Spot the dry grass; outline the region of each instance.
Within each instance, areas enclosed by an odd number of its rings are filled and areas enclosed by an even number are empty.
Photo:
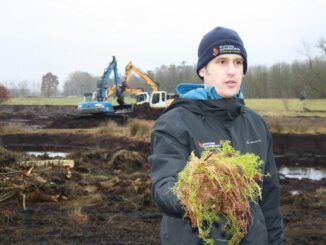
[[[0,135],[13,134],[60,134],[64,133],[77,134],[83,134],[96,133],[97,129],[98,130],[97,128],[85,129],[32,129],[23,129],[15,127],[11,127],[0,125]]]
[[[144,140],[149,141],[151,130],[155,122],[152,120],[129,119],[127,123],[128,124],[120,125],[113,121],[111,121],[100,127],[89,128],[67,129],[24,129],[16,127],[9,127],[3,124],[0,124],[0,135],[13,134],[53,134],[51,135],[60,134],[76,134],[108,135],[118,137],[132,137],[136,140]],[[305,116],[304,117],[276,116],[265,115],[264,117],[272,133],[295,134],[326,134],[325,117],[314,117],[310,118]]]
[[[42,129],[30,131],[26,131],[12,130],[9,132],[20,134],[18,133],[47,134],[59,134],[63,133],[76,134],[85,134],[104,135],[108,135],[120,137],[134,137],[137,139],[149,139],[152,128],[154,124],[154,121],[146,120],[134,119],[130,119],[126,125],[120,125],[112,121],[109,122],[103,126],[97,128],[79,129]],[[2,130],[0,126],[0,134],[8,134],[7,128]]]
[[[320,119],[316,122],[313,118],[307,120],[304,118],[300,118],[296,120],[294,119],[279,117],[268,117],[266,121],[272,133],[293,134],[325,134],[326,132],[326,125],[324,125],[322,119]]]
[[[7,134],[13,134],[26,133],[30,131],[24,129],[13,127],[4,126],[3,124],[0,124],[0,135]]]
[[[67,213],[69,214],[68,215],[72,221],[79,225],[87,223],[89,219],[87,215],[88,214],[83,213],[82,208],[77,202],[76,202],[71,211]]]
[[[80,197],[76,200],[79,206],[80,205],[82,207],[89,207],[97,205],[103,202],[103,199],[100,193],[95,193],[86,195]]]
[[[106,124],[106,125],[99,128],[98,127],[97,133],[101,135],[104,135],[121,136],[119,137],[128,136],[142,139],[151,137],[150,136],[151,130],[154,124],[154,121],[135,119],[130,119],[127,124],[128,125],[118,125],[118,124],[114,122],[110,122]]]
[[[129,134],[131,137],[142,138],[148,138],[150,137],[151,129],[153,128],[154,122],[155,121],[152,121],[135,119],[128,123],[129,130]]]
[[[0,225],[8,225],[12,222],[13,216],[13,214],[11,210],[7,208],[3,208],[5,209],[0,209]]]
[[[121,136],[125,136],[127,135],[127,131],[125,127],[126,126],[119,125],[115,122],[111,121],[109,122],[103,126],[97,129],[97,133],[100,135],[104,135]]]

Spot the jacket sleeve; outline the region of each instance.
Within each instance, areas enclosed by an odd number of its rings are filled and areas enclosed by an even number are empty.
[[[278,245],[283,244],[283,219],[280,208],[280,186],[279,182],[278,173],[275,162],[272,149],[272,138],[269,132],[268,134],[269,138],[269,143],[267,155],[267,159],[265,167],[264,173],[270,175],[265,177],[264,176],[261,206],[265,219],[267,227],[269,242],[270,245]]]
[[[185,138],[188,138],[183,134],[186,134],[184,130],[177,129],[177,125],[171,123],[171,120],[165,120],[160,118],[156,123],[152,131],[151,138],[151,154],[148,159],[150,166],[150,172],[152,183],[152,197],[154,202],[161,212],[171,216],[182,217],[184,213],[184,209],[171,189],[177,183],[177,175],[184,167],[187,162],[189,155],[189,149],[186,147]]]

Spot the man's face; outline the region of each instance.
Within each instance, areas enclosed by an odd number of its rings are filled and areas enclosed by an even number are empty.
[[[218,56],[210,61],[207,65],[200,70],[199,73],[203,78],[205,85],[209,85],[214,87],[219,95],[224,98],[230,98],[235,96],[239,91],[242,83],[243,75],[243,63],[244,61],[241,55],[235,54],[224,54]]]

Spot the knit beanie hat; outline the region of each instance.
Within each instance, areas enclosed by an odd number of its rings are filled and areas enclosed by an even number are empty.
[[[247,54],[243,42],[237,32],[231,29],[226,28],[222,27],[216,27],[205,35],[203,37],[199,45],[198,52],[198,59],[196,71],[199,77],[203,79],[199,74],[200,69],[207,65],[212,59],[220,55],[225,54],[238,54],[242,56],[244,60],[243,69],[243,73],[246,74],[247,68]]]

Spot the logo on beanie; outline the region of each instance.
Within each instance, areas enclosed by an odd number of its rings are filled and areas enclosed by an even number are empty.
[[[223,45],[219,47],[220,53],[221,54],[229,53],[233,53],[240,54],[241,53],[241,49],[237,47],[236,47],[233,45]]]
[[[219,51],[218,50],[217,48],[213,48],[213,56],[217,56]]]

